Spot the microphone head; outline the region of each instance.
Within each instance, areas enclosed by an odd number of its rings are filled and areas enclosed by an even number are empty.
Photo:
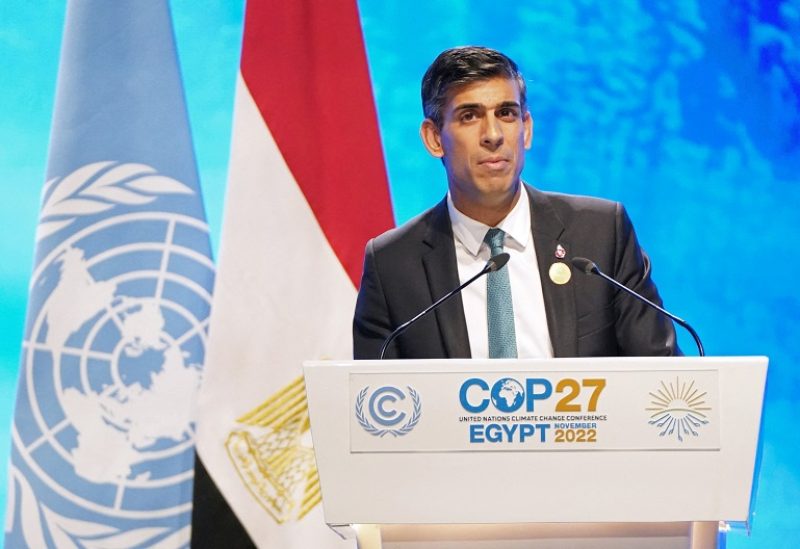
[[[487,272],[493,272],[497,271],[506,265],[510,258],[510,255],[507,253],[501,253],[492,257],[488,260],[486,265],[484,269]]]
[[[574,257],[571,261],[572,265],[577,269],[587,274],[595,274],[599,272],[599,269],[596,264],[592,261],[588,259],[581,257]]]

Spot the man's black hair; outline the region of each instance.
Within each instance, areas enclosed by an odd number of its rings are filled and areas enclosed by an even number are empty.
[[[439,54],[427,70],[422,80],[421,92],[424,116],[433,121],[437,128],[442,129],[442,113],[450,92],[458,87],[475,82],[487,80],[498,77],[503,77],[517,81],[519,88],[522,111],[526,110],[526,86],[525,81],[515,62],[501,52],[489,48],[477,46],[465,46],[448,49]]]

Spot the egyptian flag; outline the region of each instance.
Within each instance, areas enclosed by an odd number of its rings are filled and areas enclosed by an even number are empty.
[[[393,217],[356,0],[312,1],[250,0],[247,4],[241,65],[237,88],[228,190],[204,379],[198,405],[198,428],[192,547],[351,547],[325,526],[310,434],[301,365],[304,360],[352,358],[351,323],[366,240],[392,227]]]

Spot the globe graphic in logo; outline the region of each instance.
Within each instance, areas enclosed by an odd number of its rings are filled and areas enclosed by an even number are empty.
[[[524,390],[522,385],[514,379],[510,378],[502,378],[493,385],[490,393],[492,402],[496,409],[505,413],[513,412],[519,409],[523,402],[524,398]]]
[[[122,519],[152,519],[187,512],[191,507],[194,434],[193,413],[205,351],[214,267],[209,255],[206,224],[192,217],[164,212],[144,212],[116,215],[79,230],[55,247],[39,262],[31,280],[40,297],[32,300],[23,353],[23,377],[16,417],[31,419],[15,423],[14,450],[22,459],[22,468],[35,475],[52,495],[50,506],[64,513],[67,504]]]

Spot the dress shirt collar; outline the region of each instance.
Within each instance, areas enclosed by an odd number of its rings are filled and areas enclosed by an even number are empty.
[[[529,198],[524,186],[520,184],[520,196],[512,210],[497,226],[505,232],[507,236],[504,245],[519,250],[524,250],[531,238],[531,226]],[[486,232],[492,227],[466,216],[455,207],[449,191],[447,197],[447,205],[454,236],[473,257],[478,257]]]

